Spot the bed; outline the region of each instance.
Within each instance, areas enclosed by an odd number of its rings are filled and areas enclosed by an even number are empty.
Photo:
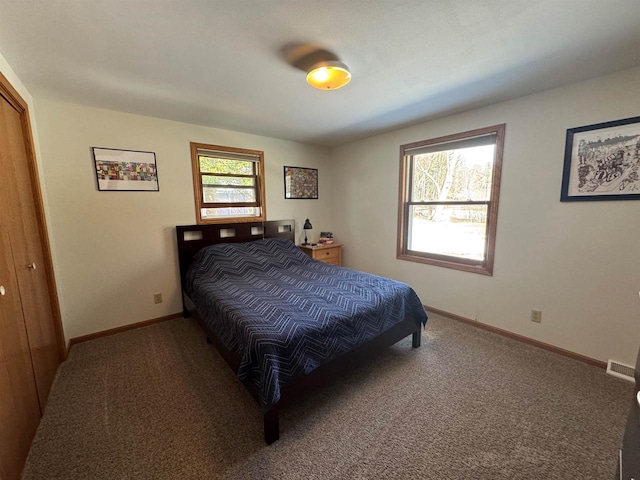
[[[405,337],[412,334],[412,347],[419,348],[421,327],[426,324],[427,316],[417,295],[408,285],[389,279],[323,263],[310,258],[295,246],[294,220],[176,227],[185,316],[194,316],[228,364],[259,403],[263,411],[264,437],[267,445],[279,439],[279,411],[306,392],[330,381],[341,372]]]

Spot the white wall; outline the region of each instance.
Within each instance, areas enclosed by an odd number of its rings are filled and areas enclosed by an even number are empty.
[[[195,224],[195,213],[189,141],[260,150],[265,152],[267,218],[271,220],[295,218],[298,238],[303,235],[302,226],[305,218],[310,218],[314,228],[311,235],[316,238],[321,229],[330,229],[330,173],[327,165],[328,149],[293,142],[77,105],[37,97],[35,104],[43,155],[44,178],[50,212],[50,233],[55,243],[58,286],[66,339],[180,312],[181,304],[175,234],[175,225]],[[151,151],[156,153],[160,192],[98,192],[90,146]],[[283,165],[319,168],[319,200],[284,200]],[[164,303],[155,305],[152,296],[153,292],[162,292]]]
[[[638,297],[640,286],[640,201],[560,203],[560,196],[566,129],[640,115],[640,68],[616,74],[548,91],[403,129],[339,147],[331,153],[334,170],[332,224],[337,238],[345,243],[344,255],[346,266],[392,277],[410,283],[416,290],[425,304],[601,360],[613,358],[633,365],[640,340],[640,303]],[[494,276],[490,277],[395,259],[396,244],[400,145],[492,125],[506,122],[506,132],[499,211]],[[534,308],[543,310],[541,325],[529,321],[530,311]]]

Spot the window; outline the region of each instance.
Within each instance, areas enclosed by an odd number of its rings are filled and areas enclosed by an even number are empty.
[[[475,130],[401,146],[398,245],[397,258],[489,275],[493,274],[493,265],[499,194],[499,188],[505,124]]]
[[[258,221],[265,220],[264,155],[262,151],[251,150],[195,143],[191,143],[191,149],[197,223],[238,222]]]

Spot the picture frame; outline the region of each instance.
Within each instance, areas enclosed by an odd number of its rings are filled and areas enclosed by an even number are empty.
[[[561,202],[580,201],[630,200],[640,200],[640,116],[568,129],[566,135],[565,151],[561,197]]]
[[[96,147],[91,147],[94,163],[98,191],[159,191],[159,186],[156,159],[154,152]]]
[[[288,166],[284,166],[284,193],[285,199],[318,199],[318,169],[298,167]]]

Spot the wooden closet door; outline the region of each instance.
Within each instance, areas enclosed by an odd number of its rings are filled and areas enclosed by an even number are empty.
[[[0,467],[0,478],[5,480],[18,478],[40,419],[40,411],[26,330],[22,312],[9,238],[0,215],[0,287]]]
[[[3,191],[0,196],[2,213],[3,231],[6,222],[13,253],[17,281],[39,399],[43,410],[60,360],[44,256],[42,238],[36,211],[35,199],[36,193],[32,184],[21,116],[3,97],[0,103],[0,130],[1,134],[0,157],[0,171],[3,177],[1,187]]]

